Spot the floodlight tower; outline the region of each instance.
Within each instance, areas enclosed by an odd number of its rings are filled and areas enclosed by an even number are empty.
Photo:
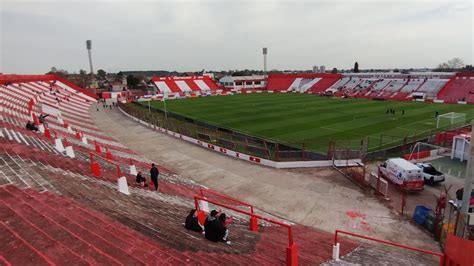
[[[96,89],[94,85],[95,85],[95,79],[93,69],[92,58],[91,51],[91,47],[92,45],[91,40],[87,40],[86,42],[86,46],[88,51],[89,62],[90,66],[91,84],[91,87],[94,87],[94,93],[96,93]]]
[[[264,75],[266,75],[267,71],[267,48],[265,47],[263,48],[263,52],[264,68]]]

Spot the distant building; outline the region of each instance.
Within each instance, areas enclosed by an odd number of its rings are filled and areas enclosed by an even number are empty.
[[[256,90],[262,89],[266,87],[266,78],[263,76],[252,75],[254,76],[225,76],[223,77],[219,80],[219,84],[225,88],[226,89],[234,90],[237,91],[243,89],[249,90],[252,89],[258,89]]]
[[[313,73],[325,73],[326,69],[324,65],[323,65],[319,67],[317,66],[313,66]]]
[[[118,81],[114,81],[111,83],[112,91],[121,91],[127,86],[122,82]]]

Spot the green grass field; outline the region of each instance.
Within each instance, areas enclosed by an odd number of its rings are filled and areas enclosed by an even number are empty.
[[[316,150],[321,147],[327,147],[328,140],[361,140],[364,136],[369,136],[369,149],[380,145],[380,135],[387,135],[401,138],[429,131],[436,128],[435,112],[442,114],[450,112],[466,113],[466,123],[474,117],[474,107],[467,105],[454,105],[417,102],[377,101],[362,99],[334,99],[305,94],[241,94],[229,96],[208,97],[166,101],[167,110],[179,114],[216,125],[268,139],[289,143],[304,143],[307,148]],[[163,110],[163,102],[153,102],[152,106]],[[385,114],[388,107],[397,110],[395,115]],[[401,110],[405,110],[405,114],[401,115]]]

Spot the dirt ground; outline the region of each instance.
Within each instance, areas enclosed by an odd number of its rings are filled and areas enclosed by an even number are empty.
[[[378,199],[363,193],[358,187],[331,168],[283,169],[268,168],[224,156],[183,141],[151,130],[130,120],[116,109],[96,111],[93,105],[90,112],[98,127],[124,145],[136,151],[141,155],[173,170],[178,174],[187,177],[215,190],[248,202],[261,209],[274,215],[283,217],[289,220],[329,232],[339,229],[432,250],[439,250],[437,243],[427,234],[409,222],[401,218],[394,210]]]

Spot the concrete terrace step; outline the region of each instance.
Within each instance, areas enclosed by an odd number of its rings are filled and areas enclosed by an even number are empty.
[[[14,141],[3,141],[0,138],[0,143],[3,143],[0,149],[0,153],[17,154],[21,156],[20,164],[25,160],[30,160],[30,162],[36,162],[45,165],[50,165],[56,168],[60,168],[64,170],[71,170],[80,174],[90,176],[90,160],[88,156],[78,151],[77,159],[72,159],[65,157],[58,159],[57,155],[52,154],[44,150],[36,150],[29,146],[18,143]],[[193,185],[192,182],[187,182],[182,178],[176,176],[164,175],[160,175],[160,191],[163,192],[187,197],[189,198],[198,193],[199,186]],[[111,164],[102,160],[98,160],[101,164],[101,176],[99,179],[107,180],[113,184],[116,184],[117,178],[116,168]],[[24,177],[20,173],[16,173],[11,171],[7,171],[4,173],[13,174],[13,177],[17,177],[14,184],[20,187],[37,187],[28,182],[21,181],[29,176]],[[135,183],[135,176],[126,175],[128,182],[131,186],[138,187]],[[0,184],[13,183],[5,178],[4,175],[0,174]],[[122,165],[122,173],[127,173],[128,169]],[[22,169],[22,166],[17,165],[15,169]]]
[[[13,158],[10,163],[14,162],[31,172],[43,177],[49,186],[59,193],[75,200],[103,214],[110,219],[117,221],[126,227],[158,243],[164,248],[179,253],[178,258],[186,254],[183,264],[188,260],[192,261],[196,253],[206,252],[205,258],[199,258],[200,263],[213,264],[205,259],[209,256],[208,252],[215,254],[217,262],[224,253],[228,257],[236,256],[243,261],[247,260],[267,264],[284,263],[287,236],[284,229],[270,228],[261,228],[260,235],[248,231],[248,221],[237,221],[232,225],[231,238],[233,243],[230,249],[225,245],[212,243],[203,239],[202,235],[184,230],[181,224],[187,212],[193,205],[191,200],[184,200],[180,197],[143,190],[131,188],[133,195],[126,197],[115,191],[115,183],[105,179],[95,179],[88,177],[90,169],[88,164],[81,168],[82,163],[65,158],[58,162],[56,156],[43,151],[33,153],[29,152],[29,148],[24,145],[13,142],[8,142],[14,144],[1,146],[5,150],[19,152],[21,157]],[[324,243],[316,241],[307,241],[303,237],[297,240],[299,248],[307,252],[300,253],[300,261],[309,262],[328,260],[327,255],[330,251],[330,240]],[[315,252],[315,250],[325,250],[320,255],[317,251],[315,256],[307,255]],[[60,205],[49,205],[59,211]],[[189,197],[198,193],[195,191],[190,191]],[[304,236],[306,231],[312,231],[304,229],[300,235]],[[160,195],[160,197],[150,197],[150,195]],[[164,180],[161,185],[166,188]]]
[[[48,180],[65,195],[75,199],[85,204],[98,209],[102,213],[115,217],[120,220],[129,227],[134,227],[148,234],[154,234],[154,237],[159,237],[166,241],[175,237],[163,234],[167,226],[170,226],[167,230],[171,230],[176,234],[180,234],[195,239],[196,235],[183,229],[181,224],[186,213],[192,206],[192,202],[188,201],[184,201],[186,205],[185,207],[182,201],[178,202],[169,197],[167,202],[160,202],[153,198],[145,198],[141,196],[132,196],[126,197],[99,184],[94,180],[77,180],[77,179],[65,181],[65,176],[62,180],[51,175],[52,180]],[[247,235],[253,236],[246,229],[247,225],[241,225]],[[169,245],[179,248],[179,243],[173,242]],[[142,219],[136,219],[135,215],[144,218]],[[175,216],[179,213],[184,213],[183,215]],[[105,192],[99,192],[105,190]]]
[[[102,236],[102,237],[130,254],[140,254],[146,261],[163,260],[163,257],[157,257],[150,252],[155,248],[146,241],[140,238],[134,239],[133,246],[128,244],[132,238],[132,234],[128,228],[115,225],[115,228],[111,228],[112,226],[107,220],[106,218],[99,218],[93,214],[95,213],[87,210],[79,205],[73,203],[73,201],[69,199],[57,200],[52,197],[43,201],[49,204],[50,207],[62,212],[69,217],[77,221],[83,221],[82,225],[92,232]],[[110,234],[110,229],[115,229],[114,234]],[[165,252],[164,248],[162,251]]]
[[[6,265],[50,265],[49,261],[46,260],[37,249],[30,245],[17,235],[8,225],[1,221],[0,224],[0,243],[2,243],[2,249],[0,250],[0,254],[5,261],[9,264]]]
[[[49,228],[54,227],[58,227],[54,234],[48,237],[50,241],[55,238],[65,238],[64,233],[77,238],[81,241],[92,247],[88,252],[94,254],[91,258],[87,258],[89,263],[96,262],[95,258],[102,253],[112,258],[116,262],[135,265],[144,264],[162,264],[168,261],[173,262],[180,262],[176,259],[170,259],[166,254],[158,256],[153,255],[153,248],[147,250],[146,247],[153,247],[141,238],[136,237],[137,233],[127,228],[122,227],[112,220],[105,218],[98,220],[94,220],[84,216],[79,215],[75,212],[85,208],[78,206],[74,201],[67,201],[53,194],[47,193],[41,194],[32,190],[22,191],[8,185],[1,191],[4,204],[0,205],[2,210],[7,209],[2,215],[8,215],[10,209],[10,217],[16,209],[20,208],[19,212],[26,210],[31,213],[40,215],[35,222],[38,223],[45,222],[49,224]],[[78,212],[84,214],[94,215],[94,211]],[[67,203],[66,206],[62,206],[63,203]],[[62,234],[57,233],[58,229]],[[28,235],[26,231],[22,232]]]
[[[35,188],[41,191],[46,191],[47,182],[43,180],[40,176],[35,175],[35,173],[28,168],[24,167],[24,161],[20,157],[16,156],[11,156],[8,154],[0,154],[0,169],[5,175],[9,177],[10,181],[15,184],[23,183],[18,187],[27,188]]]
[[[439,265],[439,260],[435,257],[430,255],[424,254],[384,245],[369,245],[364,243],[354,250],[345,256],[341,256],[341,261],[329,261],[323,264],[328,266],[331,265],[401,265]]]
[[[81,259],[81,256],[71,250],[66,246],[60,242],[52,238],[41,229],[28,221],[21,216],[6,204],[0,204],[0,215],[3,222],[4,220],[19,237],[27,242],[34,247],[43,247],[40,252],[47,256],[49,260],[57,264],[66,264],[71,263],[74,265],[86,265],[87,263]]]
[[[85,241],[79,236],[71,232],[43,214],[34,209],[22,200],[18,194],[20,194],[16,188],[12,187],[5,187],[7,188],[0,189],[2,205],[7,207],[11,210],[14,210],[21,219],[37,228],[41,228],[42,232],[52,239],[63,244],[63,245],[67,247],[73,252],[79,254],[89,263],[105,263],[117,266],[118,262],[105,254],[92,245]],[[1,254],[8,260],[8,254]],[[1,215],[5,215],[3,211]],[[0,252],[4,252],[1,249]]]
[[[24,144],[28,146],[32,146],[40,149],[48,151],[55,154],[62,154],[55,149],[53,145],[40,138],[41,134],[37,134],[32,132],[25,129],[21,129],[17,128],[14,129],[0,126],[0,138],[7,139],[11,141],[15,141],[21,144]],[[32,137],[32,136],[27,134],[34,134],[37,136]]]
[[[85,134],[91,143],[94,140],[98,140],[98,143],[102,146],[108,146],[113,154],[120,154],[121,156],[129,154],[134,155],[136,153],[126,148],[121,144],[117,142],[103,133],[99,131],[95,133],[87,132],[86,130]],[[12,128],[15,128],[15,130],[24,130],[27,121],[32,119],[26,118],[20,118],[20,117],[3,114],[0,120],[7,124]],[[74,134],[70,134],[63,126],[59,124],[54,120],[49,123],[50,129],[54,131],[58,131],[62,136],[67,136],[69,140],[74,140]],[[88,147],[92,149],[95,148],[91,145],[86,145],[81,142],[78,142],[77,145],[83,145]],[[84,129],[83,127],[79,127],[80,130]]]
[[[81,185],[74,185],[69,181],[53,185],[57,186],[61,184],[60,190],[67,196],[79,201],[99,211],[100,213],[119,221],[127,227],[132,228],[146,236],[151,236],[159,242],[171,248],[177,249],[176,243],[183,242],[188,243],[187,238],[191,238],[194,241],[198,240],[202,242],[202,236],[189,232],[183,231],[181,224],[184,214],[176,220],[176,214],[186,212],[191,206],[191,204],[181,207],[176,206],[176,201],[173,206],[169,206],[174,201],[170,198],[167,204],[163,204],[154,199],[149,199],[138,196],[128,197],[119,199],[114,191],[106,193],[99,193],[97,192],[104,189],[96,180],[83,180]],[[287,237],[285,229],[276,230],[276,228],[270,227],[262,229],[261,237],[266,241],[259,241],[254,252],[250,250],[253,255],[258,254],[266,254],[263,257],[275,263],[275,259],[284,260]],[[331,237],[326,233],[325,242],[319,241],[318,234],[310,236],[316,238],[311,242],[305,242],[304,238],[300,242],[297,240],[298,245],[301,245],[301,249],[308,251],[315,252],[314,247],[318,250],[323,246],[324,254],[331,253]],[[253,236],[248,232],[246,223],[243,224],[235,224],[236,228],[232,224],[232,234],[234,238],[240,240],[233,243],[232,248],[244,248],[248,250],[248,246],[252,239],[246,238],[246,234]],[[179,247],[179,250],[193,254],[196,252],[202,252],[203,247],[197,248],[198,244],[189,247],[186,245]],[[300,254],[301,261],[314,261],[314,259],[321,261],[327,260],[330,256],[323,259],[324,256],[309,256]],[[294,231],[301,235],[312,230],[304,228]],[[215,248],[212,243],[205,241],[202,245],[211,245],[207,248]],[[150,221],[147,215],[152,215],[154,218]],[[182,236],[177,239],[171,236],[175,235]],[[242,232],[238,232],[237,228],[241,228]],[[241,252],[238,257],[245,256]],[[147,221],[145,224],[138,221]],[[135,218],[138,216],[142,217],[141,219]],[[149,192],[143,191],[144,195]],[[128,205],[135,207],[128,208]],[[221,250],[218,254],[223,254]],[[268,259],[269,255],[273,259]],[[185,251],[187,249],[192,249],[189,251]],[[230,254],[236,254],[235,251]],[[170,224],[168,220],[172,220]]]
[[[15,135],[9,133],[11,129],[17,132],[21,132],[25,137],[29,134],[33,136],[33,144],[43,150],[46,149],[55,153],[59,153],[50,145],[45,147],[40,143],[38,145],[39,138],[43,138],[40,142],[44,142],[44,138],[41,134],[35,134],[32,132],[25,129],[24,126],[29,119],[20,118],[16,117],[11,117],[5,114],[0,116],[0,125],[8,129],[8,135],[5,131],[5,138],[11,138],[13,141]],[[114,157],[114,160],[118,160],[124,162],[128,162],[130,157],[135,161],[142,162],[143,158],[140,157],[133,151],[123,147],[124,146],[116,142],[116,145],[110,145],[99,140],[102,149],[105,153],[104,145],[110,148],[110,151]],[[60,129],[60,134],[62,137],[66,137],[69,142],[75,145],[74,149],[82,148],[86,150],[84,151],[87,153],[95,150],[94,146],[92,142],[86,145],[80,141],[76,140],[73,134],[68,133],[62,126],[52,126],[56,129]],[[167,169],[162,168],[161,170],[168,172]],[[1,138],[3,133],[0,130],[0,136]]]

